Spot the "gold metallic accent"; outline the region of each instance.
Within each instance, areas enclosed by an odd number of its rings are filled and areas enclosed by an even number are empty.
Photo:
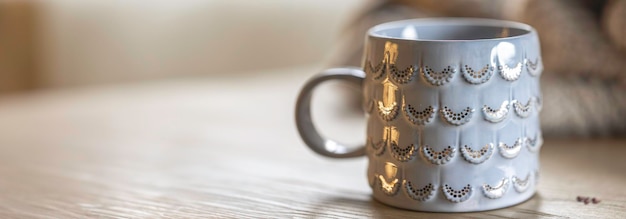
[[[400,134],[398,130],[395,126],[386,126],[385,128],[384,126],[383,139],[386,142],[387,146],[392,145],[398,145],[399,140],[399,136]]]
[[[381,188],[384,193],[388,195],[395,195],[397,192],[399,187],[398,184],[398,179],[394,179],[390,182],[387,182],[382,175],[379,175],[379,180],[381,184]]]
[[[381,188],[384,193],[388,195],[395,195],[397,192],[399,187],[398,183],[400,179],[396,178],[397,174],[397,167],[394,163],[386,162],[384,168],[384,175],[386,176],[380,175],[378,177],[379,179],[381,184]]]
[[[382,155],[387,147],[392,148],[397,147],[399,140],[399,136],[400,134],[397,128],[393,126],[385,126],[383,129],[382,141],[376,142],[376,143],[370,138],[368,138],[368,141],[371,146],[370,148],[373,150],[373,154],[377,156],[378,156]]]
[[[384,54],[385,56],[385,63],[392,65],[396,63],[397,58],[398,54],[398,45],[395,43],[394,43],[387,41],[385,44]]]
[[[398,89],[399,88],[387,79],[382,82],[383,86],[383,104],[386,106],[388,106],[392,104],[395,104],[396,100],[396,92]]]
[[[396,102],[396,94],[398,87],[391,82],[387,77],[382,83],[383,85],[383,100],[378,102],[378,107],[379,113],[382,119],[386,121],[391,121],[397,116],[398,106]]]
[[[397,173],[397,169],[398,169],[396,165],[390,162],[386,162],[384,167],[385,171],[385,176],[387,179],[391,179],[396,177]]]

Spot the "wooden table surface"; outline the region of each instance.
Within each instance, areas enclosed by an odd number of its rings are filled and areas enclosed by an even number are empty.
[[[365,176],[366,158],[341,160],[323,158],[308,150],[298,137],[293,120],[293,106],[298,89],[312,71],[307,68],[246,75],[238,78],[194,78],[156,82],[44,91],[0,97],[0,218],[215,218],[336,217],[341,218],[360,217],[499,218],[557,217],[580,218],[626,218],[626,140],[610,140],[546,139],[541,156],[542,169],[538,192],[531,200],[516,206],[498,210],[465,214],[443,214],[411,212],[386,206],[373,200]],[[599,197],[602,203],[585,205],[575,200],[578,195]],[[362,129],[339,130],[342,135],[360,135]],[[350,121],[341,121],[344,127],[350,127]]]

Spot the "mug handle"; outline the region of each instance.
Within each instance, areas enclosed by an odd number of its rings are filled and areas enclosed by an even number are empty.
[[[308,147],[318,154],[329,157],[336,158],[346,158],[357,157],[365,155],[365,146],[362,145],[355,149],[351,149],[330,139],[323,138],[316,129],[312,121],[311,114],[311,103],[312,91],[320,84],[328,80],[338,80],[351,83],[361,87],[366,74],[362,70],[355,68],[332,68],[324,71],[316,75],[307,81],[305,85],[300,92],[296,103],[295,116],[296,126],[301,137]]]

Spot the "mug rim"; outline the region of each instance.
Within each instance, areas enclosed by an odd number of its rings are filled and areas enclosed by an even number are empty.
[[[517,39],[529,36],[535,34],[535,29],[530,25],[515,21],[481,18],[451,17],[438,17],[434,18],[421,18],[401,20],[393,21],[379,24],[372,27],[367,31],[367,36],[371,38],[389,40],[411,42],[441,42],[445,43],[464,42],[478,42],[499,41]],[[471,26],[494,27],[501,27],[521,30],[526,32],[524,33],[512,36],[487,38],[467,39],[414,39],[395,36],[384,35],[378,32],[385,30],[404,27],[408,25],[418,26]]]

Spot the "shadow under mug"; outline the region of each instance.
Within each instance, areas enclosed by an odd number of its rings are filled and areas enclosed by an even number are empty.
[[[355,68],[338,68],[326,70],[310,79],[302,89],[296,104],[296,124],[302,139],[313,151],[325,156],[337,158],[367,156],[369,160],[367,175],[375,199],[389,205],[410,210],[440,212],[461,212],[489,210],[518,204],[530,198],[534,193],[539,174],[539,151],[542,141],[538,115],[542,102],[538,79],[543,70],[538,39],[535,29],[525,24],[502,20],[458,18],[433,18],[397,21],[378,25],[369,30],[364,47],[363,70]],[[363,108],[367,114],[367,139],[362,147],[351,149],[320,135],[312,123],[310,105],[312,92],[316,86],[327,80],[342,80],[362,87]]]

